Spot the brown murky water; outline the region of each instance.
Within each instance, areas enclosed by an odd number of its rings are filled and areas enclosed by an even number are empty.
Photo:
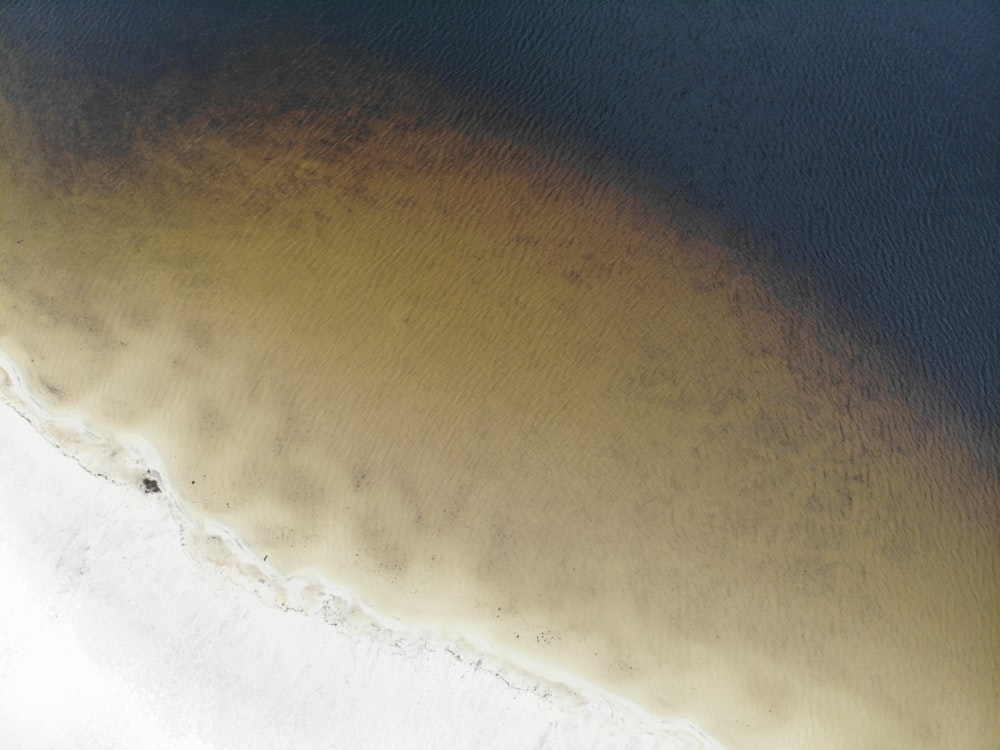
[[[407,77],[369,62],[340,60],[338,93],[324,106],[292,106],[261,83],[241,91],[237,68],[186,100],[182,82],[161,90],[163,121],[136,119],[122,146],[86,129],[60,130],[21,102],[27,90],[8,72],[0,114],[0,348],[15,357],[44,401],[109,429],[139,432],[156,445],[189,512],[218,518],[283,570],[316,572],[350,587],[382,613],[460,633],[508,653],[607,687],[660,714],[690,717],[731,747],[986,747],[1000,735],[998,485],[992,452],[898,394],[884,368],[867,366],[863,349],[822,320],[782,302],[724,246],[678,231],[669,213],[619,175],[596,171],[488,127],[432,87],[409,95]]]

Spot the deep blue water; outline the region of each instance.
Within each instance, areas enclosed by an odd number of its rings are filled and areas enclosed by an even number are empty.
[[[307,33],[313,42],[362,47],[486,97],[493,105],[561,132],[673,189],[732,229],[744,228],[784,264],[811,277],[830,297],[892,340],[921,370],[942,379],[955,402],[974,420],[1000,425],[1000,12],[984,2],[596,2],[417,2],[214,3],[209,11],[192,2],[12,4],[4,13],[4,34],[67,51],[101,74],[141,84],[179,65],[207,65],[232,35],[266,35],[285,25]]]

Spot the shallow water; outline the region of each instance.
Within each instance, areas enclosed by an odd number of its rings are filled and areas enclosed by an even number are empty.
[[[156,446],[189,513],[221,521],[284,572],[314,572],[349,588],[389,617],[465,635],[480,646],[615,690],[657,714],[690,717],[731,747],[935,747],[983,745],[1000,732],[991,708],[998,702],[998,529],[995,448],[937,407],[933,390],[818,305],[795,306],[715,235],[690,232],[685,213],[609,159],[495,125],[478,102],[365,54],[302,49],[294,41],[231,56],[205,74],[166,76],[134,103],[127,128],[101,128],[102,101],[120,91],[98,78],[51,85],[55,103],[45,116],[25,81],[39,69],[23,48],[9,47],[0,107],[0,347],[18,362],[41,400],[105,430],[141,433]],[[286,71],[279,86],[266,71]]]

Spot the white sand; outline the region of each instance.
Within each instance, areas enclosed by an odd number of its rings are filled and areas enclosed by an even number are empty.
[[[663,722],[592,690],[573,691],[511,669],[460,644],[430,639],[382,621],[310,582],[282,580],[220,529],[201,530],[182,517],[167,494],[145,494],[140,487],[146,458],[117,453],[115,481],[90,473],[39,433],[46,434],[93,469],[113,449],[72,421],[44,419],[11,374],[0,414],[0,746],[23,748],[538,748],[709,748],[718,746],[687,722]]]

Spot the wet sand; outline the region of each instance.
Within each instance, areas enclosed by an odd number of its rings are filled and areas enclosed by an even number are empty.
[[[661,716],[686,716],[730,747],[982,747],[998,736],[998,484],[992,446],[979,445],[946,419],[932,419],[876,357],[824,320],[784,303],[723,246],[678,230],[669,213],[623,183],[484,129],[427,114],[405,101],[386,111],[269,107],[266,100],[238,111],[212,105],[134,143],[124,155],[49,153],[10,101],[1,102],[0,341],[47,409],[77,415],[99,432],[140,434],[156,448],[187,515],[223,524],[282,573],[317,575],[348,589],[381,614],[471,643],[547,674],[600,685]]]

